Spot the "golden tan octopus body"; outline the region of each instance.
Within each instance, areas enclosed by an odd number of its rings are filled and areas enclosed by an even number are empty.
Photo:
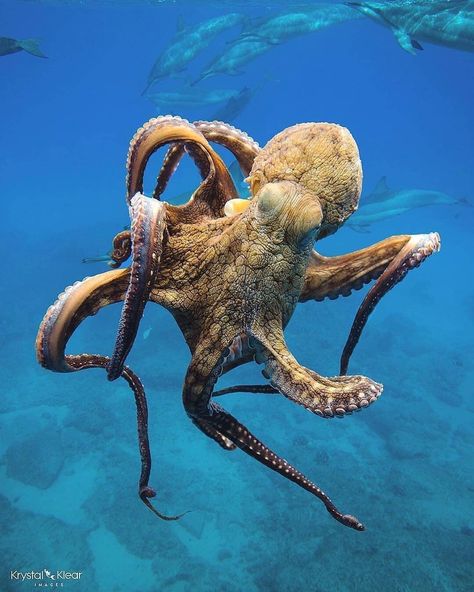
[[[160,514],[148,500],[156,494],[148,485],[151,465],[147,431],[147,408],[145,394],[139,378],[123,364],[134,340],[147,300],[171,310],[193,355],[183,387],[183,401],[186,412],[197,427],[226,450],[238,448],[321,499],[332,516],[345,525],[361,531],[365,528],[355,517],[340,512],[326,494],[290,464],[270,450],[241,423],[214,401],[214,397],[232,392],[280,393],[323,418],[342,417],[376,402],[383,386],[363,376],[346,376],[347,364],[368,317],[380,298],[411,269],[440,247],[438,234],[396,236],[345,256],[323,257],[313,250],[314,241],[335,232],[357,208],[361,190],[362,172],[357,146],[348,130],[335,124],[309,123],[293,126],[276,135],[262,150],[248,135],[221,122],[190,122],[170,116],[152,119],[136,132],[130,146],[127,165],[127,197],[131,219],[131,231],[122,232],[114,239],[113,266],[117,267],[131,255],[130,268],[116,269],[83,280],[68,288],[48,310],[39,329],[36,345],[38,361],[52,371],[71,372],[93,367],[105,367],[110,381],[122,376],[133,389],[137,406],[139,443],[142,465],[138,494],[151,510],[164,519],[177,519]],[[298,302],[348,294],[371,280],[377,280],[359,308],[341,359],[341,376],[324,377],[298,363],[286,347],[283,332]],[[92,354],[66,355],[66,342],[82,320],[108,304],[124,301],[114,352],[110,357]],[[194,159],[203,180],[187,204],[175,207],[159,199],[185,152]],[[261,385],[241,385],[214,392],[219,375],[252,360],[263,365],[262,373],[269,383]],[[251,200],[240,200],[224,162],[211,147],[210,142],[221,144],[234,154],[250,185]],[[142,195],[144,170],[152,152],[170,143],[151,199]]]

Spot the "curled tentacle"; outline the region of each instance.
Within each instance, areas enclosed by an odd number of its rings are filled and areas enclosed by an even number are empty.
[[[131,232],[128,230],[124,230],[116,235],[113,240],[113,244],[112,249],[110,256],[110,261],[109,266],[113,268],[118,268],[125,261],[130,257],[132,248],[132,241]]]
[[[216,432],[250,456],[312,494],[323,502],[328,512],[337,520],[346,526],[358,530],[364,530],[364,527],[356,517],[342,514],[324,492],[284,459],[277,455],[254,436],[247,428],[221,407],[211,400],[213,388],[229,356],[232,357],[231,348],[234,341],[230,340],[231,346],[223,348],[219,355],[218,343],[214,343],[212,350],[206,347],[196,350],[187,372],[183,394],[183,403],[188,414],[194,423],[207,435],[222,445],[215,437]],[[222,335],[220,342],[226,342]]]
[[[260,150],[258,143],[254,140],[245,132],[223,122],[217,121],[197,121],[192,123],[203,135],[210,142],[214,142],[221,145],[230,150],[237,160],[242,171],[245,177],[249,174],[254,160]],[[172,174],[176,171],[180,161],[185,152],[189,152],[192,157],[196,160],[195,155],[186,146],[184,142],[173,144],[168,150],[159,173],[153,197],[158,198],[164,191]]]
[[[180,221],[195,221],[200,217],[221,217],[223,213],[223,208],[227,200],[238,196],[231,177],[223,161],[215,152],[202,134],[191,124],[185,120],[178,117],[164,116],[149,120],[135,134],[130,144],[127,163],[127,198],[129,202],[136,193],[143,191],[143,178],[146,165],[151,155],[158,149],[167,144],[185,143],[188,147],[192,145],[196,159],[198,157],[201,174],[205,179],[196,191],[188,204],[175,208],[169,208]],[[161,181],[167,181],[176,163],[172,157],[173,166],[167,165]]]
[[[352,326],[341,357],[340,372],[346,374],[351,355],[360,337],[368,318],[381,298],[392,288],[405,277],[410,270],[417,267],[429,256],[440,249],[440,236],[436,233],[411,236],[403,247],[382,273],[374,286],[370,289],[358,310]]]
[[[255,338],[252,343],[256,350],[256,362],[266,364],[262,374],[270,380],[270,384],[285,396],[319,416],[324,418],[343,417],[368,406],[379,398],[383,389],[381,385],[364,376],[357,375],[353,376],[324,377],[309,369],[299,365],[287,348],[282,335],[265,334],[255,329]]]
[[[133,344],[144,309],[150,295],[155,277],[158,270],[163,244],[163,238],[166,227],[166,208],[164,203],[137,193],[131,201],[131,218],[132,222],[131,235],[132,264],[130,274],[130,281],[124,302],[114,350],[108,369],[108,380],[114,380],[120,376],[126,358]]]
[[[102,307],[123,300],[128,286],[130,269],[108,271],[99,275],[87,278],[67,288],[49,308],[40,326],[36,341],[36,353],[38,361],[43,367],[56,372],[73,372],[91,368],[106,368],[110,361],[109,357],[94,354],[66,355],[65,350],[67,342],[75,330],[86,317],[96,314]],[[154,496],[155,492],[148,484],[151,468],[151,459],[147,427],[148,415],[146,397],[141,380],[127,367],[123,367],[121,374],[133,391],[137,410],[137,422],[139,449],[141,458],[141,471],[139,481],[139,495],[143,502],[159,517],[166,520],[176,520],[181,516],[167,516],[161,513],[149,502],[148,498]]]
[[[254,140],[245,132],[226,123],[219,121],[197,121],[193,123],[197,129],[205,136],[207,140],[221,145],[230,150],[237,160],[244,175],[247,176],[250,172],[255,158],[260,150],[258,143]]]

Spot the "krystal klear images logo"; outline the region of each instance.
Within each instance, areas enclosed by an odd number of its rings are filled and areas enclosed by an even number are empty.
[[[68,581],[76,581],[80,580],[83,572],[62,570],[52,571],[45,569],[38,571],[34,571],[22,572],[14,570],[10,571],[10,580],[23,582],[28,581],[33,582],[33,587],[44,588],[55,588],[64,587],[64,583]]]

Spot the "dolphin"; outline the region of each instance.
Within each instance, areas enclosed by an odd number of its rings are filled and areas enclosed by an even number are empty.
[[[269,42],[262,38],[244,38],[238,39],[235,43],[231,44],[227,50],[212,61],[196,80],[191,83],[193,85],[200,81],[218,74],[236,75],[244,73],[241,68],[246,64],[260,55],[271,49],[273,45]]]
[[[231,13],[200,22],[193,28],[181,28],[171,43],[160,55],[155,62],[149,74],[147,85],[142,94],[146,94],[149,88],[159,79],[170,76],[174,76],[183,71],[192,60],[209,45],[214,38],[222,32],[228,29],[243,23],[245,19],[244,15],[237,13]]]
[[[147,96],[157,107],[178,105],[183,106],[202,106],[227,102],[237,98],[242,91],[231,89],[218,89],[205,91],[189,88],[181,91],[174,91],[153,93],[149,93]]]
[[[304,34],[311,33],[335,24],[356,18],[360,18],[362,14],[355,11],[349,6],[338,4],[327,4],[324,3],[316,5],[314,9],[297,12],[285,12],[259,23],[251,29],[245,31],[240,38],[258,38],[263,39],[272,44],[279,44],[290,39]]]
[[[251,29],[247,29],[224,53],[211,62],[208,66],[192,84],[218,74],[225,74],[234,75],[242,73],[242,67],[255,58],[277,45],[295,37],[320,30],[334,24],[348,20],[352,20],[359,17],[354,15],[355,11],[344,5],[332,4],[322,4],[310,10],[297,12],[286,12],[262,21],[258,21]]]
[[[376,22],[391,29],[398,42],[403,49],[412,54],[423,48],[420,42],[426,42],[465,51],[474,51],[474,2],[464,0],[393,0],[384,2],[348,2],[347,4]]]
[[[18,40],[11,38],[4,37],[0,37],[0,56],[2,56],[14,53],[21,51],[25,51],[30,54],[38,57],[45,58],[48,57],[42,53],[39,47],[38,41],[34,39],[30,39]]]
[[[436,205],[462,205],[473,206],[466,198],[455,198],[445,193],[433,190],[421,189],[404,189],[396,191],[390,189],[387,184],[386,177],[382,177],[377,184],[373,192],[361,199],[362,205],[346,224],[354,230],[364,232],[371,224],[397,216],[417,208]]]

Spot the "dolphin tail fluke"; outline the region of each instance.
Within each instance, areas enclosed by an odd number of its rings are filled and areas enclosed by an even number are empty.
[[[177,18],[176,27],[176,34],[179,35],[183,34],[186,30],[187,26],[184,18],[182,14],[179,14]]]
[[[19,46],[25,51],[35,56],[43,58],[48,58],[41,50],[39,46],[39,42],[35,39],[27,39],[19,41]]]
[[[459,198],[456,203],[459,204],[469,207],[474,207],[474,203],[467,198],[463,197],[464,198]]]

